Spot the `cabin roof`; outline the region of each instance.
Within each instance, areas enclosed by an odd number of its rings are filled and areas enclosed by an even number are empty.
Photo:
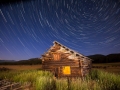
[[[72,52],[78,55],[79,56],[83,57],[81,58],[85,58],[91,60],[93,60],[83,55],[78,52],[67,47],[57,41],[54,41],[53,44],[58,44],[66,49],[67,49]]]
[[[54,41],[53,44],[57,44],[64,48],[69,50],[70,52],[74,53],[79,56],[88,60],[93,60],[79,53],[78,52],[67,47],[57,41]],[[51,47],[50,49],[47,51],[50,51]],[[45,56],[46,53],[48,52],[44,53]]]

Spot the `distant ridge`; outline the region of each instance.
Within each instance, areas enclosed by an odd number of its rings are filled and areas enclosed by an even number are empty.
[[[21,60],[17,61],[13,60],[0,60],[0,65],[30,65],[41,64],[42,62],[42,60],[38,58],[30,58],[32,59],[25,60]]]
[[[0,60],[0,64],[2,62],[17,62],[14,60]]]
[[[117,54],[112,54],[106,55],[98,54],[87,56],[93,60],[93,63],[109,63],[116,62],[120,62],[120,53],[115,53]]]

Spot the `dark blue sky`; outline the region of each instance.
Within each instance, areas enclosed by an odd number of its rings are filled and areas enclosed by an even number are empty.
[[[17,60],[27,59],[37,57],[39,57],[50,48],[53,44],[52,42],[55,40],[72,49],[84,55],[102,54],[105,55],[112,53],[120,53],[120,0],[30,0],[24,1],[26,0],[20,0],[22,1],[8,2],[0,2],[0,59]]]

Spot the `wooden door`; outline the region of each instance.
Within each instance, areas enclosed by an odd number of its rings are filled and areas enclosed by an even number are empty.
[[[56,67],[58,68],[54,68],[54,74],[56,78],[57,76],[57,79],[60,75],[59,76],[60,72],[60,67]]]

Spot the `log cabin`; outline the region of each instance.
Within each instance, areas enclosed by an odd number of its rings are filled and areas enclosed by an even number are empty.
[[[91,59],[71,49],[67,47],[56,41],[54,41],[53,44],[47,52],[43,54],[41,60],[42,58],[42,69],[48,71],[52,72],[55,76],[56,77],[58,78],[63,77],[83,77],[87,75],[91,69],[92,61]]]

